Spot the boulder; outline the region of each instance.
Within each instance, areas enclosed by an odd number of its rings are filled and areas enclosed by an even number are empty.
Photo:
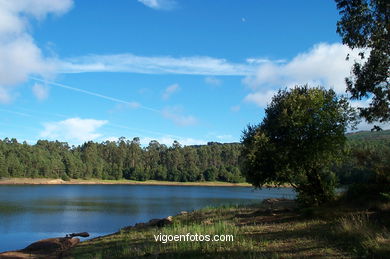
[[[168,216],[168,217],[161,219],[153,219],[149,221],[146,225],[149,226],[154,226],[161,227],[172,224],[173,222],[173,218],[172,216]]]
[[[80,239],[76,238],[68,238],[64,237],[66,238],[50,238],[41,240],[33,243],[20,251],[22,251],[32,253],[37,252],[41,252],[41,251],[46,253],[64,251],[74,246],[80,242]]]

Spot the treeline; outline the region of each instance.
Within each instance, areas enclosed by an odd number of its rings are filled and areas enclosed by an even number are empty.
[[[176,141],[169,147],[152,140],[147,147],[141,147],[139,138],[131,139],[121,138],[116,141],[107,141],[102,143],[88,142],[76,147],[70,147],[67,143],[55,141],[40,140],[34,145],[19,142],[15,139],[0,140],[0,177],[6,178],[11,177],[45,178],[80,179],[126,179],[143,181],[148,180],[162,180],[186,182],[191,181],[207,181],[244,182],[245,178],[241,175],[239,162],[241,150],[241,143],[224,144],[211,142],[206,145],[188,146],[182,146]],[[342,163],[333,169],[341,186],[356,183],[364,183],[381,181],[388,182],[385,178],[390,176],[390,130],[380,132],[362,132],[348,135],[347,152]]]
[[[371,134],[363,133],[358,136],[351,136],[348,141],[347,146],[347,154],[343,161],[344,162],[333,171],[335,171],[341,185],[348,185],[358,183],[362,184],[371,183],[390,183],[390,131],[386,131],[381,134],[375,132]]]
[[[239,170],[239,160],[241,145],[237,143],[225,144],[211,142],[206,145],[190,146],[182,146],[176,140],[170,148],[156,141],[151,141],[147,147],[141,147],[139,137],[130,140],[123,137],[115,141],[107,141],[102,143],[88,142],[76,147],[70,147],[67,143],[55,141],[40,140],[34,145],[30,145],[25,142],[19,143],[15,138],[0,140],[0,177],[59,178],[66,180],[71,178],[76,179],[126,179],[143,181],[148,180],[162,180],[186,182],[191,181],[209,181],[240,182],[245,181]]]

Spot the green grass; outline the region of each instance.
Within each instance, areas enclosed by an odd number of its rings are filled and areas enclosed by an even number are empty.
[[[364,257],[381,258],[390,253],[390,244],[389,227],[385,220],[389,213],[389,204],[383,204],[382,209],[373,210],[361,209],[340,203],[334,203],[323,207],[302,210],[298,209],[292,209],[291,203],[280,204],[270,206],[257,204],[249,206],[241,206],[233,205],[221,207],[209,207],[183,215],[174,216],[174,224],[160,228],[156,227],[125,228],[115,234],[83,242],[70,251],[67,258],[133,258],[137,257],[156,258],[291,258],[323,257],[336,258],[347,258]],[[187,233],[209,235],[233,234],[234,240],[227,242],[156,242],[153,236],[161,233],[167,235],[183,235]]]

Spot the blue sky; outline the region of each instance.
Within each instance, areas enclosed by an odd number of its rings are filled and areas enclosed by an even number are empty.
[[[175,139],[184,145],[205,143],[209,141],[228,142],[239,141],[243,130],[247,124],[259,123],[264,115],[264,108],[278,89],[306,83],[332,88],[342,95],[345,91],[344,78],[349,74],[351,62],[344,59],[348,52],[354,58],[358,50],[352,51],[343,45],[335,31],[338,14],[334,1],[310,1],[204,0],[100,0],[92,1],[70,0],[0,0],[0,138],[12,137],[34,143],[39,139],[59,140],[77,144],[90,140],[98,141],[113,140],[122,136],[128,138],[139,137],[145,146],[152,138],[169,146]],[[358,101],[353,105],[367,105],[367,101]],[[359,129],[367,129],[371,127],[363,123]]]

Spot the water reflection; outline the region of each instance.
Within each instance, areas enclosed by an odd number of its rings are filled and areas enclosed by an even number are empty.
[[[61,236],[67,233],[86,231],[92,233],[91,237],[115,232],[122,227],[151,219],[173,215],[183,210],[192,210],[208,206],[216,206],[224,204],[238,204],[258,202],[265,198],[274,197],[283,197],[290,198],[294,196],[293,190],[287,188],[255,190],[248,187],[212,187],[190,186],[147,186],[125,185],[49,185],[43,186],[29,185],[17,186],[0,186],[0,241],[0,251],[21,248],[36,240],[49,237]]]

